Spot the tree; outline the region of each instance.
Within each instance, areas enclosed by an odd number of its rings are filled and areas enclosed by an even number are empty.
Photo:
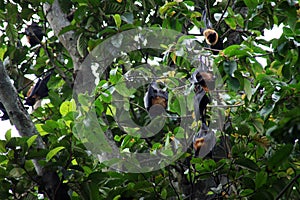
[[[299,99],[300,95],[299,26],[300,9],[298,2],[284,0],[276,2],[265,0],[190,1],[180,0],[169,2],[158,0],[141,1],[119,0],[21,1],[0,1],[1,18],[0,75],[0,100],[12,123],[22,136],[14,139],[8,130],[5,140],[0,140],[0,199],[136,199],[140,198],[151,199],[217,199],[222,198],[241,199],[297,199],[299,195],[299,154],[298,133],[300,129]],[[200,127],[194,120],[193,98],[195,94],[189,78],[199,66],[214,72],[215,88],[209,92],[213,100],[207,107],[207,118],[217,139],[214,149],[204,157],[194,157],[191,141],[192,137]],[[162,81],[169,92],[167,112],[157,118],[150,117],[143,104],[143,98],[150,80]],[[24,104],[27,92],[33,84],[32,76],[42,78],[50,72],[51,76],[47,84],[49,91],[45,101],[29,115]],[[201,35],[199,30],[204,28],[204,9],[223,43],[224,49],[213,54],[205,42],[196,38]],[[36,45],[26,45],[21,42],[32,21],[41,27],[44,35],[42,40],[33,35],[37,41]],[[282,25],[283,33],[270,41],[260,37],[265,28],[270,29],[275,25]],[[265,60],[265,65],[258,61]],[[157,129],[157,134],[151,135]]]

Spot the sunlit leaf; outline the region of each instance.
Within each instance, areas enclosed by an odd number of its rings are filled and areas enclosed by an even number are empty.
[[[56,154],[57,156],[57,153],[66,148],[62,146],[61,147],[57,147],[53,149],[47,154],[46,159],[48,161],[50,161]]]
[[[113,17],[116,25],[119,30],[120,27],[122,22],[121,17],[119,14],[115,14]]]
[[[28,148],[30,148],[32,144],[37,140],[35,139],[39,136],[38,135],[34,135],[30,137],[27,141]]]

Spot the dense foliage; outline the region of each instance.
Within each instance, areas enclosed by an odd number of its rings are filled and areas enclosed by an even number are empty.
[[[75,109],[74,102],[79,101],[83,108],[80,112],[88,110],[91,106],[86,100],[88,97],[86,93],[74,100],[73,93],[74,81],[78,72],[74,70],[71,55],[53,32],[42,6],[53,1],[17,0],[0,0],[0,27],[1,31],[0,58],[4,63],[21,99],[25,99],[32,77],[42,77],[45,73],[54,70],[48,83],[49,95],[43,105],[32,112],[31,117],[46,147],[40,150],[36,144],[37,136],[13,138],[8,130],[5,140],[0,141],[0,199],[28,199],[47,198],[43,181],[37,174],[32,163],[32,159],[38,159],[41,165],[58,173],[60,181],[68,190],[71,199],[200,199],[217,199],[221,198],[238,199],[298,199],[300,195],[300,171],[298,135],[300,131],[300,58],[300,10],[298,2],[291,0],[235,0],[211,1],[197,0],[193,1],[181,0],[168,1],[158,0],[81,0],[59,1],[61,8],[71,23],[60,31],[60,36],[70,31],[75,31],[79,60],[83,60],[99,45],[116,34],[140,27],[169,29],[183,34],[177,38],[177,44],[161,44],[161,49],[144,48],[129,52],[117,58],[110,64],[101,77],[95,93],[95,109],[98,121],[105,133],[110,135],[121,151],[140,152],[155,152],[183,133],[179,128],[181,112],[175,91],[171,91],[168,112],[170,116],[159,135],[145,139],[127,134],[114,119],[116,112],[111,94],[115,91],[131,99],[122,104],[122,108],[130,113],[132,120],[141,126],[149,123],[149,117],[143,106],[143,95],[147,89],[146,85],[140,87],[134,92],[119,83],[125,73],[144,64],[159,62],[160,65],[148,65],[158,71],[163,71],[162,66],[169,66],[173,71],[167,71],[172,82],[167,83],[169,88],[181,85],[179,80],[186,79],[184,85],[189,87],[189,79],[198,62],[190,62],[184,52],[193,53],[193,58],[208,57],[213,60],[213,66],[218,72],[224,83],[219,101],[208,109],[208,114],[213,121],[217,111],[225,119],[216,132],[218,139],[215,151],[204,158],[193,158],[192,146],[176,160],[166,167],[154,171],[139,173],[125,173],[108,169],[106,165],[93,156],[75,132],[81,131],[81,135],[89,134],[89,130],[74,124],[75,120],[81,120],[79,111]],[[206,42],[195,39],[200,35],[199,29],[204,27],[201,16],[207,2],[210,13],[209,17],[224,43],[224,50],[215,55],[209,53]],[[24,42],[25,28],[33,21],[38,23],[43,29],[45,36],[41,43],[33,47]],[[265,29],[271,29],[276,25],[281,25],[283,30],[277,38],[268,40],[262,36]],[[99,145],[105,145],[101,139],[91,136],[90,140],[99,141]],[[107,48],[105,54],[113,54],[112,49]],[[187,44],[183,50],[182,44]],[[152,72],[145,70],[145,74]]]

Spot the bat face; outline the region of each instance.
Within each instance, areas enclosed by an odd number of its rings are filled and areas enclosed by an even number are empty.
[[[193,146],[195,151],[199,151],[202,145],[203,146],[205,144],[205,140],[202,136],[201,138],[194,139],[196,140],[194,141]]]
[[[158,104],[162,106],[162,107],[166,109],[167,107],[167,100],[165,98],[158,96],[157,96],[153,98],[152,101],[152,106],[156,104]]]
[[[203,33],[204,36],[206,41],[208,44],[213,46],[214,45],[218,42],[218,34],[215,30],[211,29],[206,29]]]
[[[163,107],[165,109],[167,108],[168,96],[168,92],[163,90],[160,88],[159,88],[157,83],[155,82],[154,82],[149,85],[148,90],[145,95],[144,100],[144,104],[147,111],[154,105],[159,105]]]

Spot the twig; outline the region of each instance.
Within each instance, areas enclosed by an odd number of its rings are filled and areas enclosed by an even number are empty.
[[[290,183],[287,184],[281,191],[277,196],[275,199],[277,200],[281,198],[286,191],[293,185],[296,180],[297,182],[297,180],[300,176],[300,174],[299,174],[293,178],[290,182]]]
[[[168,168],[168,173],[169,179],[171,186],[173,189],[177,197],[177,199],[180,199],[180,197],[177,191],[172,182],[171,177],[171,171],[169,166]]]
[[[225,14],[231,2],[230,0],[228,0],[228,1],[222,14],[220,18],[215,27],[216,31],[218,29],[221,22],[222,21]]]

